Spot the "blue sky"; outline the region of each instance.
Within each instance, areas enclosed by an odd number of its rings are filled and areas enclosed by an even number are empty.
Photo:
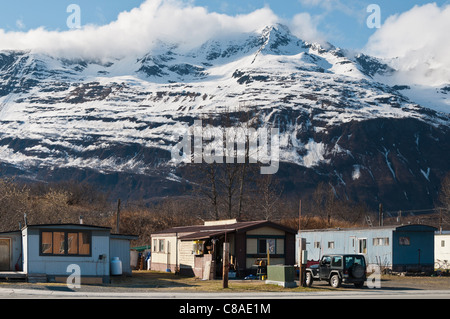
[[[267,6],[279,17],[285,19],[291,19],[299,13],[306,12],[316,21],[318,30],[325,35],[328,41],[338,46],[347,48],[358,49],[362,48],[376,29],[369,29],[366,24],[366,20],[369,15],[367,11],[367,6],[372,3],[378,4],[381,9],[381,19],[383,23],[390,16],[408,11],[416,5],[423,5],[432,1],[367,0],[248,0],[183,0],[193,5],[207,8],[209,12],[215,12],[233,16],[239,14],[247,14]],[[82,11],[81,20],[82,25],[90,24],[99,25],[104,25],[116,20],[119,13],[123,11],[128,11],[141,5],[144,0],[47,0],[43,1],[29,0],[16,0],[2,3],[2,9],[0,13],[0,28],[6,32],[17,31],[26,31],[42,27],[50,31],[55,30],[62,31],[67,30],[66,20],[69,15],[66,11],[68,5],[73,3],[79,5]],[[439,6],[449,4],[450,0],[433,1]]]

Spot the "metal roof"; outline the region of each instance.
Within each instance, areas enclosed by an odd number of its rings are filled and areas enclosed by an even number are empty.
[[[28,228],[43,228],[48,227],[52,228],[59,227],[71,227],[92,228],[104,230],[111,230],[111,227],[99,226],[85,224],[69,223],[64,224],[60,223],[62,224],[39,224],[25,225],[23,228],[23,229]]]
[[[328,232],[337,231],[350,231],[361,230],[365,231],[374,230],[381,230],[385,229],[398,230],[408,230],[410,231],[422,229],[422,230],[435,231],[437,230],[437,228],[432,226],[421,224],[404,224],[402,225],[392,225],[382,226],[366,227],[344,228],[340,228],[314,229],[309,229],[301,230],[302,234],[304,232],[325,232],[330,231]]]
[[[186,226],[176,227],[153,233],[152,235],[177,234],[179,235],[180,240],[184,240],[205,239],[217,236],[235,232],[243,231],[247,231],[252,229],[266,226],[275,228],[280,229],[292,233],[296,233],[296,230],[291,229],[281,225],[265,220],[261,220],[259,221],[248,221],[232,223],[228,224],[210,225],[204,225]]]

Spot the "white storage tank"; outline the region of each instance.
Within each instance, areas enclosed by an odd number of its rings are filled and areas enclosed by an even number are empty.
[[[119,257],[113,257],[111,261],[111,275],[122,275],[122,262],[121,262]]]

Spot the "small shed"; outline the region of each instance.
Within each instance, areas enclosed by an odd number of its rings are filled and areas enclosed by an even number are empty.
[[[325,254],[364,254],[369,265],[376,265],[383,269],[389,269],[396,272],[419,271],[429,272],[433,271],[434,265],[434,235],[436,228],[431,226],[415,224],[410,224],[406,225],[397,225],[365,228],[361,228],[302,230],[300,236],[306,239],[307,243],[306,248],[308,262],[317,262]],[[299,236],[297,234],[296,255],[298,257],[298,240]]]
[[[241,222],[234,219],[206,222],[202,225],[177,227],[152,234],[152,251],[151,266],[152,270],[177,272],[206,279],[221,277],[222,269],[223,246],[225,242],[230,243],[230,259],[231,269],[239,278],[254,272],[254,266],[258,260],[265,260],[270,259],[270,264],[280,264],[293,265],[295,261],[295,235],[296,231],[278,224],[268,221],[249,221]]]

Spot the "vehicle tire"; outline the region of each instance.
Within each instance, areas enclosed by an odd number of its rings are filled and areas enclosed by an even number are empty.
[[[354,285],[356,288],[362,288],[364,286],[364,282],[355,282]]]
[[[363,277],[365,273],[365,268],[363,266],[359,265],[354,265],[351,270],[352,276],[355,278],[363,278]]]
[[[313,279],[312,274],[308,271],[307,273],[306,271],[306,275],[305,282],[307,287],[311,287],[313,283]]]
[[[330,283],[331,287],[335,288],[339,288],[341,285],[341,280],[338,274],[334,274],[330,279]]]

